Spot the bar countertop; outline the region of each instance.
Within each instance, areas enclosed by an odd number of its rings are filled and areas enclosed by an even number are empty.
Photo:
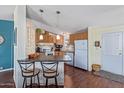
[[[71,60],[70,56],[66,55],[60,55],[62,56],[58,55],[49,55],[47,56],[43,54],[39,54],[37,57],[29,59],[30,58],[20,59],[19,58],[18,62],[71,62]]]

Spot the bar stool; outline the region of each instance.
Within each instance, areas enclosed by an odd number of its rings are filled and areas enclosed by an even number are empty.
[[[43,75],[46,79],[46,85],[44,86],[48,87],[48,79],[54,78],[55,79],[55,83],[56,87],[58,87],[57,80],[57,76],[59,75],[58,70],[58,62],[41,62],[42,69],[43,71]]]
[[[36,68],[35,67],[35,62],[24,62],[18,61],[19,64],[21,69],[22,77],[24,78],[23,82],[23,86],[21,87],[24,87],[22,88],[27,87],[27,78],[30,78],[30,87],[32,87],[32,78],[36,76],[37,76],[38,86],[39,87],[40,87],[40,83],[39,78],[40,69]]]

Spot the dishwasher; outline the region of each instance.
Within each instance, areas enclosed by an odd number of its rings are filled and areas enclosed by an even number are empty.
[[[67,52],[66,55],[70,56],[72,61],[70,62],[65,63],[72,66],[74,65],[73,60],[74,60],[73,57],[74,59],[74,54],[69,52]]]

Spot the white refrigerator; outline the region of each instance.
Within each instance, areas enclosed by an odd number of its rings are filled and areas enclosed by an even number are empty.
[[[87,56],[88,50],[88,41],[86,40],[76,40],[75,43],[75,61],[74,66],[82,69],[88,70],[88,59],[87,61],[88,58],[88,54]]]

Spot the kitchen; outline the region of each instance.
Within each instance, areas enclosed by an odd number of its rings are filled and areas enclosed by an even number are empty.
[[[72,34],[64,33],[64,35],[58,35],[51,33],[47,31],[41,30],[40,28],[39,29],[44,32],[40,32],[40,33],[36,31],[35,36],[36,52],[41,53],[45,53],[47,55],[69,55],[71,57],[72,61],[73,62],[68,62],[66,63],[72,66],[76,66],[74,59],[75,61],[75,55],[76,51],[75,51],[77,48],[77,46],[83,46],[81,45],[77,45],[81,43],[79,42],[86,42],[86,45],[83,45],[87,47],[88,46],[87,44],[88,40],[87,42],[88,38],[88,31],[85,31],[80,33],[76,33]],[[76,59],[78,59],[77,56],[79,55],[76,55]],[[42,35],[42,39],[41,37]],[[87,69],[88,71],[88,68]]]
[[[32,19],[27,19],[27,25],[29,30],[27,31],[30,31],[28,37],[30,38],[27,45],[31,45],[28,47],[30,48],[27,47],[29,51],[28,53],[27,51],[27,55],[32,53],[30,53],[30,51],[34,51],[33,52],[35,51],[33,50],[29,50],[32,48],[30,47],[31,46],[35,47],[35,50],[37,50],[37,52],[42,52],[47,51],[46,54],[46,55],[50,54],[59,55],[67,54],[68,55],[72,58],[72,62],[68,62],[67,64],[74,66],[75,64],[75,42],[73,41],[78,40],[88,40],[88,29],[86,29],[76,33],[71,33],[73,34],[66,32],[62,32],[59,34],[53,33],[52,31],[46,30],[49,28],[44,29],[42,29],[46,27],[42,25],[39,25],[41,24],[37,21]],[[56,15],[58,16],[57,20],[58,21],[61,19],[58,19],[60,15],[61,17],[61,13],[60,11],[56,11]],[[39,12],[43,15],[44,14],[45,14],[43,9],[42,11],[41,8]],[[33,40],[35,39],[35,41],[33,41],[36,44],[32,43],[32,42],[32,38]],[[87,63],[86,61],[86,65],[87,67]],[[30,30],[31,28],[33,31]],[[58,25],[59,23],[59,22],[57,23]],[[87,43],[89,42],[87,41],[86,41]],[[59,14],[57,13],[60,12]],[[55,30],[57,29],[52,29]],[[87,44],[86,47],[88,46]],[[56,23],[54,24],[56,25]],[[88,68],[87,69],[88,71]]]

